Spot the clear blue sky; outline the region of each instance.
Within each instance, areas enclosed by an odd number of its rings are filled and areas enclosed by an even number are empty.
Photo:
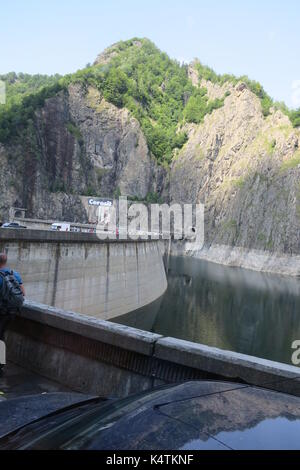
[[[300,104],[300,0],[129,0],[11,0],[5,2],[1,0],[0,5],[0,46],[1,50],[0,73],[5,73],[11,71],[33,73],[64,73],[76,71],[95,59],[98,53],[114,42],[131,38],[136,36],[149,38],[161,49],[167,52],[171,57],[187,61],[197,57],[220,73],[246,74],[261,82],[270,95],[278,100],[283,100],[290,106]]]

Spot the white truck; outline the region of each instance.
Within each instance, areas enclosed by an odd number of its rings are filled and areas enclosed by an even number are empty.
[[[53,223],[51,226],[51,231],[69,232],[70,232],[71,228],[71,224],[70,223],[66,223],[62,222],[63,223],[56,222],[58,223]]]

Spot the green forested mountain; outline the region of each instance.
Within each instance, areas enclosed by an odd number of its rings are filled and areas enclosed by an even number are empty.
[[[6,104],[0,106],[0,142],[4,143],[9,141],[14,138],[19,138],[29,125],[36,109],[44,104],[45,99],[53,95],[62,88],[61,82],[62,78],[60,75],[49,76],[45,75],[32,75],[12,72],[4,75],[0,75],[0,80],[4,81],[6,85]]]
[[[42,106],[45,100],[62,90],[66,90],[71,83],[79,82],[87,89],[90,84],[98,89],[105,99],[120,108],[126,107],[140,123],[150,150],[160,164],[169,164],[172,159],[174,149],[181,148],[188,138],[180,129],[184,122],[201,123],[206,115],[223,106],[225,97],[209,101],[206,89],[193,86],[188,77],[188,67],[172,60],[147,39],[134,39],[125,42],[121,42],[106,50],[104,55],[91,66],[65,77],[21,74],[10,73],[0,77],[7,85],[7,105],[0,107],[0,139],[2,143],[19,138],[31,123],[36,109]],[[211,69],[197,62],[196,67],[200,78],[221,85],[227,82],[235,84],[241,80],[261,99],[263,114],[267,116],[273,103],[260,84],[243,77],[238,78],[230,75],[218,75]],[[300,126],[300,111],[291,112],[283,105],[279,105],[289,116],[295,126]]]
[[[0,78],[7,83],[7,105],[0,105],[0,217],[6,221],[11,206],[26,208],[28,217],[56,220],[89,221],[88,197],[116,197],[121,194],[135,200],[193,203],[203,202],[205,206],[205,235],[208,245],[245,247],[281,253],[299,253],[300,207],[300,111],[290,111],[284,104],[274,103],[259,83],[252,81],[247,77],[235,77],[231,75],[219,75],[196,60],[187,66],[172,60],[148,40],[135,38],[129,41],[117,43],[100,54],[94,63],[73,74],[48,77],[40,75],[8,74]]]
[[[6,83],[6,101],[9,106],[20,103],[23,98],[27,95],[39,92],[42,88],[51,86],[57,83],[62,77],[58,74],[51,76],[38,74],[34,75],[19,73],[11,72],[4,75],[0,75],[0,79]]]

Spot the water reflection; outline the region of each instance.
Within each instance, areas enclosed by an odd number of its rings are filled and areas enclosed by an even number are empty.
[[[175,258],[170,258],[169,282],[168,289],[164,297],[158,302],[150,307],[122,316],[114,321],[164,335],[183,339],[208,345],[290,364],[292,352],[291,345],[293,341],[300,338],[300,280],[274,275],[258,273],[237,268],[225,267],[192,258]]]

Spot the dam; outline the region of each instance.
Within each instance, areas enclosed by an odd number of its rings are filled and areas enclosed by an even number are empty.
[[[117,240],[101,241],[95,234],[73,233],[28,230],[24,231],[12,230],[0,230],[0,251],[8,253],[9,267],[21,273],[26,289],[26,295],[28,299],[50,306],[62,309],[69,310],[107,320],[124,314],[150,304],[163,295],[167,288],[167,281],[163,258],[163,247],[159,242],[151,241],[123,241]]]
[[[6,344],[8,360],[15,364],[78,392],[94,394],[106,397],[122,397],[160,385],[202,379],[219,379],[266,387],[300,396],[299,368],[286,364],[208,345],[172,337],[172,328],[176,328],[178,313],[173,303],[174,312],[168,312],[170,330],[161,328],[154,331],[147,316],[152,310],[156,311],[167,289],[167,278],[163,259],[164,247],[160,241],[100,241],[94,234],[58,233],[29,231],[0,230],[0,249],[6,251],[12,268],[21,271],[26,285],[28,301],[9,327]],[[192,272],[186,273],[185,268],[179,282],[191,289],[197,280]],[[127,313],[134,324],[120,324]],[[175,279],[175,290],[181,292]],[[137,322],[137,315],[141,316]]]

